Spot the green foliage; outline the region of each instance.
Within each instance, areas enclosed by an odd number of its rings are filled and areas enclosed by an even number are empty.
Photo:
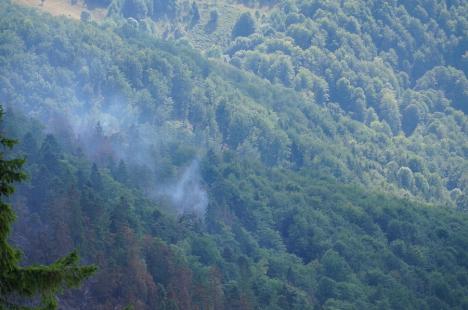
[[[414,181],[413,174],[411,169],[407,167],[402,167],[398,170],[397,174],[398,180],[402,187],[409,189],[411,189],[413,185]]]
[[[95,266],[80,266],[78,256],[75,251],[47,266],[37,265],[26,267],[19,265],[21,257],[20,251],[12,247],[8,242],[11,226],[15,218],[13,211],[10,205],[0,200],[0,308],[20,308],[54,309],[58,307],[56,295],[64,289],[77,286],[96,271]],[[14,191],[13,183],[25,180],[26,176],[21,170],[25,160],[20,158],[8,159],[3,151],[0,155],[0,196],[7,197],[11,196]],[[10,149],[15,145],[16,141],[0,135],[0,142],[3,149]],[[21,303],[30,304],[20,298],[34,298],[40,296],[40,302],[37,307],[21,306]],[[4,113],[0,109],[0,119]],[[19,301],[19,305],[15,304]]]
[[[313,35],[306,27],[302,25],[295,24],[289,27],[288,26],[287,34],[294,39],[295,44],[299,46],[304,49],[306,49],[310,47]]]
[[[402,123],[403,129],[406,135],[411,135],[417,126],[421,118],[419,109],[415,104],[411,104],[405,108],[403,115]]]
[[[270,37],[259,32],[247,37],[238,37],[224,50],[239,70],[218,61],[210,62],[180,42],[176,45],[156,40],[148,33],[140,30],[145,22],[130,18],[98,27],[91,23],[78,26],[63,20],[52,20],[42,17],[41,35],[28,22],[40,17],[5,7],[4,43],[5,73],[18,78],[1,81],[1,95],[14,105],[44,116],[51,110],[61,110],[70,115],[73,109],[89,112],[100,107],[98,97],[112,111],[121,109],[116,102],[133,102],[127,110],[127,118],[146,125],[134,128],[139,132],[163,132],[170,137],[176,131],[179,138],[204,150],[199,141],[210,141],[249,156],[260,158],[269,165],[312,167],[346,182],[353,180],[374,189],[412,196],[434,203],[454,206],[461,201],[451,199],[450,191],[458,187],[466,198],[466,184],[460,171],[464,170],[464,131],[467,116],[453,107],[452,100],[463,103],[463,80],[458,69],[434,69],[417,84],[410,74],[396,69],[395,59],[404,57],[390,52],[382,53],[382,57],[370,58],[372,54],[358,45],[330,53],[326,48],[327,40],[325,28],[332,27],[327,18],[311,21],[305,13],[296,12],[289,26],[302,25],[314,33],[310,48],[302,49],[287,37]],[[431,168],[418,172],[417,186],[404,188],[395,176],[399,167],[408,166],[406,160],[414,155],[431,164]],[[430,82],[437,75],[450,80],[453,74],[453,82],[461,81],[452,93]],[[356,17],[348,19],[345,32],[337,32],[337,36],[360,29]],[[233,14],[223,11],[215,35],[231,27],[224,23]],[[347,7],[339,8],[329,5],[322,8],[336,13],[353,10]],[[25,22],[12,29],[14,14],[20,14]],[[30,81],[30,70],[40,73],[42,79]],[[201,21],[209,19],[209,13],[199,6]],[[399,166],[394,172],[387,171],[386,166],[393,161]],[[28,60],[14,64],[8,60],[13,56]],[[266,23],[274,16],[272,11],[258,22]],[[441,179],[429,184],[433,173]],[[286,19],[287,14],[275,8],[280,17]],[[15,89],[21,90],[25,97],[15,96]],[[115,135],[105,148],[119,140]],[[193,31],[203,31],[202,21]],[[36,35],[49,44],[40,45]],[[225,118],[219,118],[222,108],[226,111]],[[49,67],[34,58],[50,62]],[[217,6],[214,10],[221,12],[224,8]],[[127,133],[120,141],[129,140]],[[244,71],[253,72],[258,78]]]
[[[146,1],[142,0],[125,0],[123,6],[122,10],[124,17],[132,17],[138,19],[142,19],[146,17],[148,13],[148,9],[146,3]]]
[[[87,6],[91,7],[95,6],[106,7],[113,1],[111,0],[85,0]]]
[[[465,282],[467,247],[466,214],[453,210],[417,204],[408,200],[370,192],[354,185],[343,185],[310,169],[271,168],[252,158],[244,159],[232,151],[208,152],[201,163],[202,176],[210,196],[210,204],[203,220],[188,214],[175,217],[163,210],[168,208],[164,201],[152,202],[143,197],[144,186],[124,184],[142,173],[121,161],[112,171],[112,162],[102,162],[100,167],[85,160],[76,151],[67,149],[55,138],[40,131],[29,132],[35,122],[20,122],[19,116],[11,115],[5,125],[30,141],[20,149],[30,158],[26,167],[32,177],[27,187],[20,187],[15,200],[28,202],[14,233],[36,241],[25,250],[32,261],[42,256],[47,243],[61,245],[50,249],[49,257],[53,257],[77,245],[87,261],[97,262],[101,271],[87,287],[87,298],[82,291],[65,297],[67,304],[79,306],[84,299],[91,306],[126,306],[130,304],[137,308],[176,307],[187,309],[196,307],[232,309],[236,307],[311,309],[315,307],[410,308],[422,304],[437,304],[441,307],[457,307],[468,289]],[[38,233],[31,229],[32,210],[37,210],[35,228],[52,219],[51,230],[43,232],[45,240],[32,238]],[[170,151],[164,155],[174,170],[180,165],[178,151]],[[419,172],[425,169],[417,158],[408,159],[408,165]],[[39,153],[31,158],[29,151]],[[61,259],[57,265],[67,264]]]
[[[314,287],[314,296],[322,306],[328,307],[348,304],[364,308],[375,307],[409,307],[435,299],[442,304],[453,300],[442,294],[429,296],[415,289],[415,284],[422,285],[419,279],[433,275],[428,265],[437,264],[434,260],[442,250],[440,246],[452,247],[445,242],[450,238],[446,229],[455,218],[462,217],[456,225],[461,230],[467,217],[463,214],[452,213],[451,219],[443,220],[446,210],[425,206],[418,206],[406,200],[400,200],[380,195],[364,194],[359,188],[342,186],[313,174],[304,172],[299,176],[285,170],[265,170],[252,162],[238,163],[236,159],[222,165],[220,175],[237,175],[228,182],[221,177],[211,185],[216,189],[214,193],[213,209],[231,207],[235,217],[248,228],[246,232],[259,241],[265,226],[275,226],[289,253],[301,258],[303,263],[299,263],[292,258],[278,257],[278,248],[273,251],[275,258],[267,256],[268,264],[267,275],[277,280],[284,279],[297,288]],[[465,269],[452,257],[445,260],[448,274],[451,264],[459,264],[454,270]],[[457,296],[461,296],[466,289],[460,281]],[[222,222],[232,222],[232,216],[217,218]],[[257,252],[246,248],[251,257],[256,257]],[[222,227],[211,218],[207,224]],[[433,225],[444,228],[435,233]],[[243,235],[242,244],[248,243]],[[305,309],[312,304],[306,301]],[[467,234],[459,230],[460,236]],[[229,257],[233,255],[231,249]]]
[[[163,17],[172,18],[176,16],[178,10],[177,1],[173,0],[152,0],[152,6],[153,8],[151,16],[156,19]]]
[[[207,23],[205,28],[208,32],[212,32],[217,27],[219,18],[219,14],[217,10],[215,9],[214,9],[210,11],[209,19]]]
[[[463,33],[463,5],[386,3],[383,7],[373,2],[289,1],[267,8],[258,6],[258,32],[231,40],[231,30],[240,12],[254,11],[237,4],[219,3],[214,8],[199,4],[200,23],[187,28],[193,15],[190,1],[128,1],[124,10],[128,20],[106,20],[102,24],[78,23],[37,14],[8,4],[1,4],[0,96],[8,99],[17,114],[7,119],[7,131],[24,141],[19,150],[28,157],[26,168],[31,178],[13,198],[20,214],[13,240],[26,243],[27,260],[49,262],[78,246],[86,261],[95,262],[102,270],[85,289],[63,297],[71,307],[124,308],[130,304],[136,309],[337,309],[350,308],[369,309],[460,308],[466,305],[468,241],[466,209],[466,116],[463,111],[464,74],[460,64]],[[158,195],[194,159],[200,160],[202,185],[210,201],[204,215],[175,214],[171,201]],[[157,21],[168,37],[184,27],[186,41],[168,42],[158,40],[140,28],[147,16]],[[227,57],[210,61],[188,46],[187,41],[195,46],[213,46]],[[55,135],[46,135],[32,119],[21,116],[21,112],[41,119]],[[267,2],[247,1],[253,7]],[[429,206],[427,202],[450,207]]]
[[[82,11],[80,15],[80,20],[84,22],[89,22],[91,20],[91,16],[89,12],[87,11]]]
[[[192,13],[191,21],[191,25],[193,25],[197,24],[200,20],[200,15],[199,11],[198,6],[195,1],[194,3],[193,1],[192,6],[192,10],[191,15]]]
[[[417,81],[416,89],[430,89],[439,90],[443,92],[447,99],[449,99],[453,107],[457,108],[464,112],[465,114],[468,113],[468,109],[465,104],[468,99],[468,81],[465,74],[463,72],[452,67],[446,67],[438,66],[427,72]]]
[[[235,38],[241,36],[248,36],[254,33],[256,29],[256,26],[255,21],[251,15],[250,12],[245,12],[240,15],[232,30],[232,37]]]

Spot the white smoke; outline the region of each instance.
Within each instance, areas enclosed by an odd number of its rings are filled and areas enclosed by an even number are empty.
[[[104,105],[96,104],[90,107],[84,104],[68,105],[51,108],[42,107],[41,112],[32,110],[23,109],[17,105],[16,109],[31,117],[38,119],[44,124],[46,131],[60,137],[73,141],[74,147],[79,146],[90,161],[106,160],[109,156],[116,162],[124,160],[128,167],[143,166],[154,176],[158,168],[156,150],[166,143],[177,141],[181,143],[186,142],[177,138],[180,133],[168,123],[157,126],[146,122],[142,123],[139,117],[140,113],[134,106],[124,100],[113,100]],[[181,170],[177,178],[173,181],[153,179],[144,185],[143,191],[152,198],[157,199],[163,198],[168,200],[173,208],[180,214],[187,213],[204,214],[208,203],[208,196],[202,185],[198,159],[194,159],[186,168]],[[98,123],[101,128],[104,139],[96,140],[96,128]]]
[[[158,192],[159,194],[168,198],[179,213],[191,213],[199,215],[204,215],[208,204],[208,195],[202,185],[200,177],[199,164],[198,160],[193,160],[189,166],[184,171],[178,180],[172,184],[161,188]]]

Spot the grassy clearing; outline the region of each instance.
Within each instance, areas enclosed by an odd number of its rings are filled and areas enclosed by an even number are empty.
[[[81,12],[87,9],[86,5],[83,0],[78,0],[76,4],[72,5],[70,0],[46,0],[42,3],[41,0],[13,0],[14,3],[31,7],[36,8],[42,11],[47,12],[54,16],[65,16],[74,19],[80,19]],[[106,9],[101,8],[97,8],[90,11],[92,20],[102,20],[106,15]]]

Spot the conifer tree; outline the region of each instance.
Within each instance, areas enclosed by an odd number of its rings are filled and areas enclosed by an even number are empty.
[[[66,288],[78,286],[81,282],[95,272],[96,268],[92,266],[82,266],[78,264],[79,258],[76,252],[73,252],[50,265],[35,265],[26,267],[20,266],[21,252],[13,247],[8,242],[8,238],[15,215],[11,206],[3,200],[14,193],[13,183],[23,181],[27,177],[22,170],[24,159],[20,158],[8,159],[5,153],[15,145],[16,141],[0,135],[0,144],[2,149],[0,153],[0,309],[54,309],[58,306],[56,294]],[[36,305],[32,305],[38,296],[40,302]],[[3,111],[0,107],[0,121],[3,116]]]
[[[241,14],[239,18],[234,26],[232,30],[232,37],[235,38],[239,36],[248,36],[255,32],[256,28],[255,21],[249,12],[244,12],[246,13]]]

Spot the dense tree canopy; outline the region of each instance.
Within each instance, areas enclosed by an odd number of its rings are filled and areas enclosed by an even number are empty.
[[[0,308],[5,309],[27,309],[31,308],[38,309],[54,309],[58,306],[56,294],[65,288],[78,286],[81,282],[95,272],[95,266],[81,266],[77,263],[79,259],[75,251],[53,263],[47,266],[42,265],[24,266],[20,265],[21,252],[10,245],[8,239],[15,216],[12,207],[3,200],[12,195],[14,191],[13,183],[25,180],[26,176],[21,169],[25,161],[20,158],[9,159],[9,155],[5,153],[15,145],[16,141],[0,135],[0,143],[3,150],[0,154],[0,197],[4,197],[0,202]],[[37,307],[31,305],[31,300],[40,297]],[[4,114],[0,107],[0,121]]]
[[[15,157],[26,156],[25,170],[30,177],[10,199],[19,217],[11,234],[13,243],[25,252],[24,262],[49,264],[78,247],[85,261],[97,264],[100,271],[80,290],[66,293],[60,300],[64,308],[109,309],[132,306],[136,309],[458,309],[468,308],[468,253],[466,111],[466,85],[464,52],[466,3],[418,1],[415,5],[397,2],[380,3],[365,1],[218,1],[213,7],[202,2],[129,0],[110,3],[109,17],[98,23],[55,18],[7,3],[0,3],[0,99],[9,106],[3,132],[22,142],[13,150]],[[232,39],[236,23],[247,14],[256,27]],[[74,257],[59,264],[77,264]]]
[[[235,24],[232,31],[232,35],[234,38],[240,36],[248,36],[255,32],[255,22],[250,13],[246,11],[246,13],[241,14],[239,18]]]

